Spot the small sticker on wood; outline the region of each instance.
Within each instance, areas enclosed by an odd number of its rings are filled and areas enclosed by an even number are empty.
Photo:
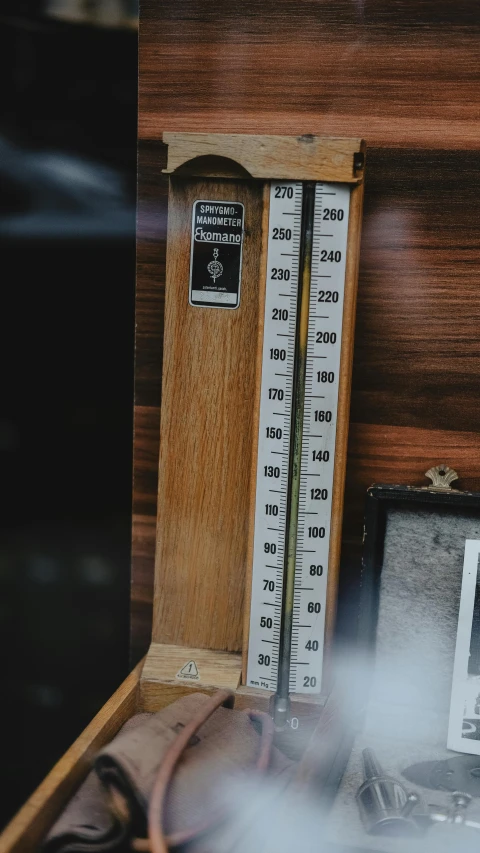
[[[178,679],[193,681],[200,681],[200,674],[197,666],[195,660],[190,660],[177,672],[176,677]]]

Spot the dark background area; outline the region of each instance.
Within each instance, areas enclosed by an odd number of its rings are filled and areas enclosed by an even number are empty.
[[[2,393],[0,397],[0,458],[2,506],[0,517],[0,623],[3,720],[1,825],[15,812],[128,672],[128,644],[132,445],[137,77],[137,35],[134,19],[126,26],[100,26],[50,17],[43,2],[3,2],[0,12],[0,71],[3,82],[0,117],[0,238],[2,245]]]

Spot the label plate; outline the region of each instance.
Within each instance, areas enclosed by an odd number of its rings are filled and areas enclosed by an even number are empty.
[[[212,307],[234,309],[239,306],[240,296],[244,218],[244,205],[238,202],[198,200],[193,204],[189,298],[190,305],[198,307]]]

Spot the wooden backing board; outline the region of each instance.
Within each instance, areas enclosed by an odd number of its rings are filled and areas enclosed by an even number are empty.
[[[431,2],[427,0],[377,0],[367,3],[320,0],[247,0],[235,5],[226,0],[210,3],[143,0],[140,31],[140,77],[139,134],[141,139],[159,139],[165,130],[282,134],[312,133],[335,136],[365,136],[371,145],[393,148],[478,149],[478,37],[480,22],[476,0]]]
[[[364,190],[362,183],[351,191],[345,283],[341,351],[339,378],[339,388],[332,504],[325,626],[325,649],[324,653],[325,669],[323,683],[329,678],[329,660],[328,651],[334,630],[338,591],[342,534],[349,423],[356,312]]]
[[[261,182],[230,180],[221,182],[172,178],[169,211],[163,386],[160,451],[155,595],[152,642],[231,651],[241,650],[246,566],[251,459],[254,431],[252,402],[255,394],[257,341],[263,186]],[[234,310],[195,308],[188,303],[192,203],[198,199],[242,202],[245,207],[245,229],[240,306]]]
[[[261,362],[266,242],[268,226],[267,184],[260,181],[183,177],[172,177],[169,210],[163,389],[160,452],[155,596],[152,640],[157,644],[231,651],[246,650],[249,599],[253,530],[252,497],[254,486]],[[234,311],[196,308],[188,304],[192,204],[198,199],[244,202],[246,214],[240,307]],[[335,613],[347,437],[363,185],[354,185],[352,193],[339,393],[338,452],[334,483],[327,620],[327,635],[331,634]],[[171,144],[173,162],[179,164],[198,150],[197,135],[166,135]],[[220,148],[241,157],[243,137],[223,136]],[[254,138],[257,150],[261,139],[265,155],[277,151],[278,137]],[[328,140],[315,140],[317,147],[329,150]],[[359,149],[359,140],[352,140],[351,151]],[[213,150],[216,136],[207,137]],[[286,152],[285,164],[291,163]]]

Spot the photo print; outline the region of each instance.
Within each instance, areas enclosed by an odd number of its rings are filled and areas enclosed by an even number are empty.
[[[458,623],[448,734],[448,748],[460,752],[480,755],[480,572],[479,568],[480,554],[480,540],[472,540],[466,539],[461,595]]]

